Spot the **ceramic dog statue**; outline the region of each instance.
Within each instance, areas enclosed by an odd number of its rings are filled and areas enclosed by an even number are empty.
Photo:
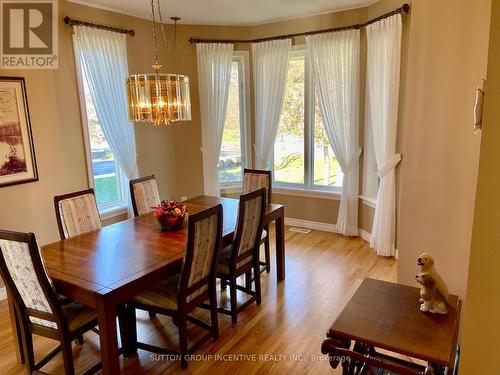
[[[435,286],[438,292],[445,298],[446,302],[448,302],[449,292],[447,287],[437,271],[434,265],[434,261],[433,257],[429,255],[424,253],[425,254],[420,255],[418,259],[416,264],[420,266],[420,273],[427,273],[433,276],[435,282]]]
[[[429,273],[420,273],[415,276],[416,281],[421,284],[420,295],[423,302],[420,306],[420,310],[424,312],[428,312],[438,314],[448,314],[447,300],[439,291],[436,286],[436,281],[433,275]]]

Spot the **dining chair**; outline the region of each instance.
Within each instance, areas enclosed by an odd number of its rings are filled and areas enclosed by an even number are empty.
[[[272,179],[270,170],[264,170],[250,169],[244,168],[242,193],[245,194],[261,188],[266,188],[267,202],[271,204]],[[262,233],[261,244],[264,244],[265,256],[265,262],[258,261],[262,267],[260,270],[261,273],[265,271],[268,273],[270,272],[270,250],[269,227],[267,224],[263,229]]]
[[[58,227],[61,239],[65,239],[95,230],[100,229],[102,226],[96,201],[95,194],[93,188],[85,190],[57,196],[54,197],[54,202]]]
[[[237,322],[237,313],[255,301],[259,305],[261,302],[261,293],[259,265],[259,249],[266,203],[265,199],[266,193],[265,187],[240,196],[236,229],[233,241],[230,245],[221,250],[217,267],[217,278],[221,278],[221,284],[229,286],[230,290],[230,309],[218,308],[219,312],[230,315],[233,324]],[[237,278],[243,274],[247,275],[253,268],[254,274],[253,281],[255,284],[255,290],[250,289],[252,284],[248,279],[245,287],[237,284]],[[251,296],[245,303],[238,307],[237,300],[237,289]]]
[[[151,207],[155,206],[160,204],[160,200],[156,180],[154,174],[149,176],[143,177],[136,179],[130,181],[130,191],[133,209],[135,217],[146,214],[152,211]]]
[[[181,368],[186,368],[188,364],[187,354],[195,352],[204,342],[211,338],[218,340],[218,327],[215,272],[222,234],[223,212],[221,203],[214,207],[189,216],[186,252],[180,271],[151,289],[139,294],[127,303],[128,321],[136,322],[136,309],[171,316],[179,331],[179,352],[144,343],[137,342],[137,328],[135,323],[130,334],[133,339],[128,347],[135,351],[139,348],[145,350],[161,354],[172,354],[181,355]],[[187,321],[192,323],[208,331],[188,349]],[[209,308],[211,317],[211,325],[189,315],[197,307]],[[209,304],[204,303],[208,300]]]
[[[97,324],[97,318],[96,311],[89,307],[67,299],[57,293],[50,277],[47,272],[34,234],[0,230],[0,272],[13,303],[18,331],[21,337],[22,357],[26,364],[28,374],[36,373],[61,351],[66,374],[74,374],[73,356],[71,342],[78,339],[86,332],[93,329]],[[36,363],[33,348],[33,334],[59,341],[61,344]],[[102,367],[100,362],[85,372],[85,374],[94,373]]]

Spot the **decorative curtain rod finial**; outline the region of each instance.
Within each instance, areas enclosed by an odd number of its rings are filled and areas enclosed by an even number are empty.
[[[63,20],[65,24],[71,26],[85,26],[97,29],[105,30],[119,33],[126,34],[131,36],[135,36],[135,30],[131,29],[130,30],[118,28],[110,26],[93,23],[89,22],[72,19],[68,16],[65,16]]]

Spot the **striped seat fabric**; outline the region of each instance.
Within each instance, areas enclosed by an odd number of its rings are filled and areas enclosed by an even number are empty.
[[[0,239],[0,248],[8,270],[11,277],[26,307],[39,311],[52,314],[53,312],[40,284],[31,257],[28,244],[21,242]],[[56,323],[34,317],[30,317],[30,321],[33,323],[56,329],[57,327]],[[47,277],[50,283],[52,281],[46,272]]]
[[[144,181],[138,182],[133,183],[132,191],[133,195],[134,195],[137,213],[138,216],[146,214],[152,211],[152,206],[156,206],[160,204],[160,200],[156,180],[153,178]]]
[[[228,274],[230,269],[230,260],[232,251],[236,251],[236,257],[252,251],[255,245],[256,237],[258,234],[261,217],[262,205],[263,196],[257,196],[253,198],[245,201],[240,201],[240,204],[245,204],[243,217],[238,217],[238,223],[241,219],[243,222],[241,229],[241,233],[235,233],[235,238],[241,236],[239,246],[235,249],[233,245],[222,250],[219,259],[217,270],[220,273]],[[253,256],[248,256],[236,264],[236,270],[253,260]],[[241,226],[237,225],[237,232],[240,227]]]
[[[243,187],[242,191],[244,195],[245,194],[250,192],[255,191],[261,188],[265,188],[267,194],[269,194],[270,186],[270,180],[268,174],[260,173],[256,173],[245,171],[243,181]]]
[[[61,223],[65,238],[69,238],[88,232],[95,230],[100,229],[102,226],[94,194],[89,193],[61,200],[58,203],[59,212]]]

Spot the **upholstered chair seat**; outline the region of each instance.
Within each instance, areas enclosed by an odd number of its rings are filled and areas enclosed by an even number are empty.
[[[134,297],[133,302],[146,305],[172,310],[176,310],[177,306],[178,288],[181,274],[178,273],[150,289],[139,294]]]
[[[97,315],[96,310],[87,306],[74,301],[69,302],[61,305],[62,310],[66,318],[68,325],[69,331],[73,333],[92,322],[97,322]]]
[[[231,257],[232,245],[228,245],[228,246],[221,250],[217,266],[217,272],[221,274],[229,275],[230,273],[230,267]],[[242,261],[237,263],[237,267],[239,268],[252,261],[252,257],[248,257]]]

